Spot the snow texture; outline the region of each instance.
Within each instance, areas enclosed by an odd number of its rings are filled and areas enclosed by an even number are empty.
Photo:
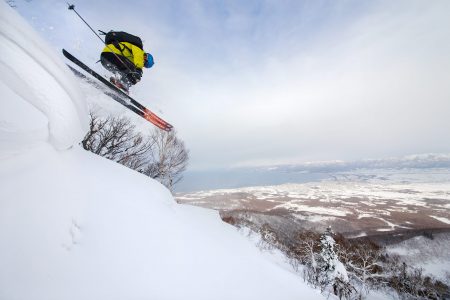
[[[0,299],[96,299],[247,299],[324,299],[317,291],[307,287],[297,275],[287,271],[268,259],[232,226],[221,222],[217,212],[194,207],[178,205],[165,187],[145,176],[86,151],[77,145],[83,135],[86,122],[86,114],[83,96],[74,78],[58,57],[13,10],[1,0],[0,5],[0,87],[1,101],[0,128]]]
[[[404,261],[411,266],[423,268],[424,273],[433,275],[444,282],[450,284],[450,233],[440,233],[438,234],[434,234],[432,239],[422,236],[418,236],[401,242],[397,244],[388,246],[386,250],[387,250],[389,254],[395,254],[399,255],[401,260]]]
[[[322,235],[320,241],[321,245],[320,260],[321,262],[320,267],[324,273],[325,271],[328,277],[331,282],[338,277],[347,282],[348,280],[348,274],[346,270],[344,265],[340,262],[335,251],[335,240],[331,236],[331,230],[330,233],[326,233]]]
[[[8,146],[18,146],[12,140],[15,136],[23,142],[27,141],[29,133],[30,126],[35,130],[36,134],[31,142],[49,139],[53,146],[58,149],[66,149],[81,140],[87,129],[87,115],[84,101],[75,80],[57,54],[33,30],[26,22],[3,1],[0,5],[0,65],[2,95],[2,119],[0,125],[3,133],[8,131],[9,135],[2,135],[2,148],[8,148]],[[44,125],[47,120],[48,133],[46,134]],[[24,121],[24,125],[16,126]],[[31,112],[33,108],[38,111]],[[29,104],[25,106],[22,102]],[[3,118],[5,114],[8,118]]]

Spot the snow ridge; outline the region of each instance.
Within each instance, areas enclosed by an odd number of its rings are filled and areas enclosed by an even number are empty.
[[[0,71],[2,75],[1,81],[10,94],[15,94],[21,99],[31,104],[37,109],[44,114],[48,121],[49,138],[53,146],[58,149],[66,149],[80,141],[86,131],[88,122],[85,103],[73,76],[68,76],[69,72],[58,56],[47,44],[43,39],[38,36],[26,22],[3,1],[0,4],[0,52]],[[10,108],[12,106],[7,102],[15,100],[3,98],[2,107]],[[15,114],[20,120],[25,119],[26,115]]]

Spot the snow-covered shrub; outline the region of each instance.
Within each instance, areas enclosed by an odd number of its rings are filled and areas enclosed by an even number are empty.
[[[304,266],[303,270],[303,274],[305,281],[314,286],[317,286],[317,257],[320,250],[320,234],[310,231],[302,231],[295,234],[295,246],[292,250],[288,255],[291,261],[291,265],[293,266],[295,270],[298,270],[300,265]]]
[[[346,299],[350,299],[352,295],[355,291],[355,289],[351,283],[347,280],[345,280],[341,277],[336,277],[334,280],[333,286],[333,290],[334,294],[338,296],[340,300],[342,298]]]
[[[262,249],[269,250],[276,248],[280,249],[281,247],[281,243],[280,245],[279,240],[276,232],[271,226],[267,224],[262,224],[264,225],[260,228],[259,233],[261,237],[261,239],[258,244],[258,247]]]
[[[352,243],[351,247],[347,249],[347,253],[345,263],[349,274],[357,283],[359,287],[359,294],[364,295],[368,294],[370,289],[376,286],[379,281],[384,279],[385,275],[383,274],[382,261],[383,249],[369,240],[364,242],[356,243]]]
[[[449,299],[450,292],[447,285],[431,277],[423,275],[420,269],[411,268],[401,262],[397,256],[387,254],[385,248],[379,246],[368,239],[347,239],[343,235],[332,233],[330,227],[322,234],[308,230],[304,230],[288,234],[282,227],[272,226],[267,223],[259,223],[254,220],[251,213],[247,211],[221,212],[222,219],[240,228],[248,228],[253,232],[258,233],[261,237],[259,245],[261,249],[270,250],[277,247],[289,259],[294,269],[303,275],[303,280],[313,287],[318,288],[325,294],[333,293],[341,299],[365,299],[371,290],[377,290],[383,293],[397,293],[400,299]]]
[[[310,231],[303,231],[297,233],[295,237],[297,244],[293,254],[294,258],[295,258],[303,264],[310,266],[314,269],[318,268],[317,267],[317,256],[320,251],[320,234]]]
[[[390,269],[391,273],[388,279],[388,285],[396,291],[401,299],[447,299],[450,295],[450,289],[446,284],[429,276],[424,276],[421,268],[410,267],[404,262],[400,263],[397,261],[391,261],[391,267]]]

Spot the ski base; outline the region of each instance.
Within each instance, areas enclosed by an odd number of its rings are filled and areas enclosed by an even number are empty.
[[[165,131],[170,131],[174,128],[172,125],[162,119],[150,110],[135,100],[131,97],[125,92],[120,89],[103,77],[94,71],[76,58],[64,49],[62,49],[64,56],[77,65],[96,79],[102,83],[110,89],[110,91],[102,89],[105,94],[109,96],[113,99],[126,107],[138,115],[150,122],[157,127]],[[101,85],[84,74],[69,65],[69,67],[75,75],[82,78],[99,89]]]

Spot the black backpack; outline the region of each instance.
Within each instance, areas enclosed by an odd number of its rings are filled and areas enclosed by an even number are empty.
[[[119,31],[109,31],[105,36],[105,44],[113,44],[116,46],[117,43],[122,42],[127,42],[132,44],[138,47],[142,50],[143,50],[143,45],[142,40],[138,37],[125,32]]]

